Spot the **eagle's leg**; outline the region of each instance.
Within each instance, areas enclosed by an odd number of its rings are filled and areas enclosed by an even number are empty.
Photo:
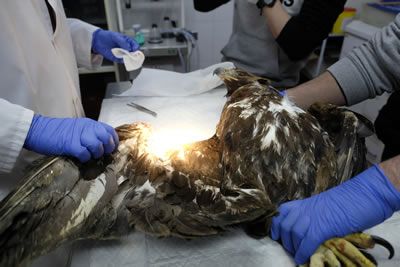
[[[334,238],[327,241],[322,245],[317,250],[310,260],[310,267],[328,266],[332,267],[341,266],[364,266],[368,267],[376,266],[377,264],[374,258],[364,250],[372,248],[377,244],[380,244],[390,251],[389,259],[393,257],[394,253],[394,249],[387,241],[380,238],[363,233],[357,233],[355,234],[351,234],[342,238]]]

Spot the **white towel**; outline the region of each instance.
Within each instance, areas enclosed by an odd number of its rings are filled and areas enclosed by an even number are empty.
[[[214,70],[220,67],[223,68],[235,68],[232,62],[224,62],[222,63],[216,64],[209,67],[188,73],[179,73],[170,71],[154,69],[143,68],[137,78],[133,82],[131,88],[117,96],[187,96],[200,94],[211,90],[219,86],[223,83],[219,77],[213,74]]]

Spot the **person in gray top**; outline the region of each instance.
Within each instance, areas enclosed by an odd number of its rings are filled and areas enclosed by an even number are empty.
[[[300,71],[305,65],[310,54],[327,37],[339,15],[343,10],[346,0],[246,0],[235,0],[234,14],[232,34],[227,44],[221,52],[223,56],[223,61],[231,61],[238,67],[259,76],[265,77],[273,80],[272,85],[276,87],[292,87],[298,84]],[[199,11],[205,12],[215,9],[231,0],[194,0],[194,8]]]
[[[332,189],[306,199],[284,203],[279,208],[280,214],[273,219],[271,235],[274,240],[281,239],[284,246],[295,258],[296,264],[301,264],[307,261],[319,245],[330,238],[364,230],[380,223],[387,219],[396,211],[400,210],[400,155],[396,156],[370,168],[346,182]],[[367,43],[356,49],[346,58],[342,59],[317,78],[297,87],[287,91],[287,95],[298,105],[305,109],[315,102],[322,102],[340,105],[351,105],[387,92],[399,91],[400,85],[400,15],[398,15],[393,22],[378,33]]]

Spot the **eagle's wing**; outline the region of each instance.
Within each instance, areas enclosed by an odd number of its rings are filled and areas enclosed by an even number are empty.
[[[232,184],[238,187],[251,188],[257,188],[264,191],[266,195],[271,201],[274,206],[282,202],[294,199],[304,198],[329,187],[336,179],[336,170],[334,149],[328,135],[320,126],[317,120],[311,115],[297,107],[286,98],[279,95],[275,90],[271,90],[266,86],[255,81],[238,88],[228,101],[223,111],[216,133],[223,143],[223,156],[222,161],[225,173],[223,186]]]
[[[119,187],[118,180],[123,181],[122,174],[129,175],[130,157],[139,155],[140,145],[133,151],[125,144],[121,144],[118,151],[112,156],[93,161],[83,165],[73,160],[62,157],[52,158],[48,157],[33,165],[26,177],[21,180],[21,184],[0,203],[0,266],[18,266],[27,264],[34,258],[46,253],[65,242],[81,238],[102,238],[117,235],[126,234],[129,230],[126,213],[119,207],[127,192],[126,183],[121,182]],[[147,128],[142,124],[137,124],[133,126],[123,126],[119,129],[122,139],[138,144]],[[138,129],[135,137],[131,136],[132,129]]]
[[[329,104],[322,104],[318,103],[311,106],[308,111],[316,118],[324,130],[327,132],[335,147],[337,165],[338,181],[335,185],[345,181],[366,169],[367,163],[365,156],[367,151],[365,145],[365,137],[372,134],[374,131],[373,124],[367,119],[361,115],[350,110]]]
[[[250,190],[238,187],[225,190],[221,189],[222,173],[220,142],[215,136],[208,140],[188,145],[182,150],[171,153],[169,161],[163,161],[148,155],[152,159],[146,158],[139,159],[135,168],[135,176],[131,182],[131,191],[124,200],[129,211],[130,224],[142,231],[158,236],[176,236],[188,238],[216,234],[227,226],[254,219],[264,214],[267,201],[263,192],[259,190]]]
[[[111,172],[104,172],[98,177],[92,180],[83,179],[79,169],[79,164],[65,158],[59,157],[55,158],[47,158],[38,166],[32,169],[19,187],[0,203],[0,266],[18,266],[27,264],[32,259],[48,252],[63,242],[80,237],[86,238],[90,237],[90,228],[97,227],[106,229],[108,223],[112,221],[113,213],[108,213],[108,203],[116,193],[117,189],[115,178]],[[96,214],[97,216],[91,218],[88,214]]]

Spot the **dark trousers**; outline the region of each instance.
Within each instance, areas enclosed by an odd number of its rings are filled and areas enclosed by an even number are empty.
[[[379,139],[385,144],[385,148],[382,157],[382,161],[398,155],[400,154],[400,91],[397,91],[390,96],[386,105],[381,109],[377,118],[375,124],[376,133]]]

